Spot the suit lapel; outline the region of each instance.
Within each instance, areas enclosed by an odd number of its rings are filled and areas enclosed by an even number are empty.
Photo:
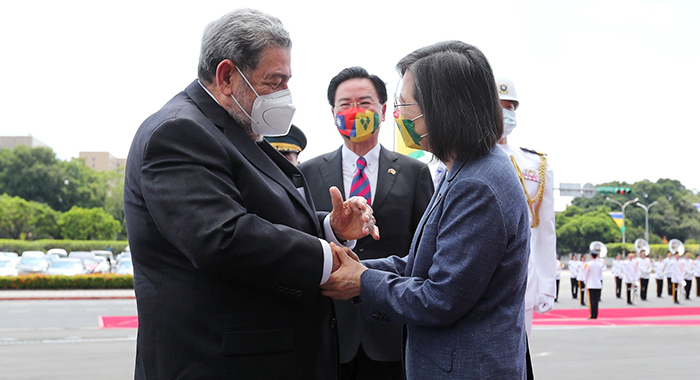
[[[390,192],[397,178],[400,174],[401,170],[396,153],[388,151],[382,147],[380,147],[379,169],[377,176],[377,188],[374,193],[374,199],[372,203],[372,206],[375,211],[379,209]]]
[[[196,79],[185,91],[188,95],[198,106],[209,120],[213,122],[216,127],[222,131],[227,138],[250,163],[262,173],[284,188],[307,212],[312,219],[317,220],[314,212],[309,204],[303,198],[289,178],[272,159],[263,149],[257,145],[221,106],[217,104],[209,94],[203,89]],[[268,143],[264,142],[262,146],[273,149]],[[297,172],[296,168],[291,168]]]
[[[325,188],[327,189],[335,185],[340,191],[344,201],[347,197],[344,191],[343,173],[342,160],[342,146],[328,157],[324,159],[326,160],[319,166],[319,170],[324,181]],[[328,197],[330,199],[329,194]]]

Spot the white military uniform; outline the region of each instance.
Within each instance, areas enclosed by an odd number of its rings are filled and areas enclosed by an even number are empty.
[[[557,270],[554,201],[551,170],[547,164],[544,171],[545,178],[542,178],[540,169],[541,161],[544,157],[536,152],[512,147],[507,144],[496,144],[507,155],[514,158],[521,172],[529,198],[535,200],[540,184],[544,179],[544,186],[538,210],[532,213],[537,207],[533,202],[530,214],[531,229],[530,246],[530,256],[528,266],[528,278],[525,299],[525,308],[526,328],[529,336],[531,330],[533,311],[543,314],[551,310],[556,296],[556,284]]]

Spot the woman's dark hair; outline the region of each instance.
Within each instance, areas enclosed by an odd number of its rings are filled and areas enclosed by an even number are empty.
[[[403,58],[397,65],[397,69],[403,76],[409,70],[414,76],[414,97],[423,113],[432,152],[440,161],[449,161],[458,158],[467,161],[483,155],[492,149],[503,134],[503,120],[502,111],[492,70],[486,58],[477,47],[458,41],[446,41],[417,50]]]
[[[345,68],[333,78],[330,81],[327,92],[327,97],[331,106],[335,106],[335,100],[337,89],[343,82],[351,79],[358,78],[369,79],[372,83],[377,93],[379,104],[386,104],[388,96],[385,83],[376,75],[371,75],[362,67],[354,66],[356,67]]]

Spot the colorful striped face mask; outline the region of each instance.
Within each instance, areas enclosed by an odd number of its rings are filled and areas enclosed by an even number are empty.
[[[413,149],[423,150],[424,148],[421,144],[421,140],[429,134],[419,135],[415,130],[415,126],[414,121],[419,118],[423,117],[423,114],[419,115],[414,118],[410,119],[401,118],[397,112],[395,112],[394,115],[397,126],[400,132],[402,138],[406,146]]]
[[[370,110],[367,110],[356,107],[342,111],[336,114],[335,119],[336,126],[342,136],[354,142],[362,142],[368,138],[379,129],[379,114],[378,114]]]

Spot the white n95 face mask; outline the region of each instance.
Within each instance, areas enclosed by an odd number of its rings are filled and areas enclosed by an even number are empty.
[[[513,131],[517,124],[515,116],[515,112],[512,110],[507,109],[503,108],[504,129],[503,136],[501,136],[501,138],[506,137]]]
[[[292,119],[295,112],[295,106],[292,104],[291,93],[288,89],[281,90],[267,95],[259,95],[245,77],[237,66],[236,67],[239,73],[256,96],[252,108],[250,115],[245,111],[232,94],[232,98],[243,112],[251,119],[251,127],[254,133],[264,136],[274,137],[286,135],[289,131]]]

